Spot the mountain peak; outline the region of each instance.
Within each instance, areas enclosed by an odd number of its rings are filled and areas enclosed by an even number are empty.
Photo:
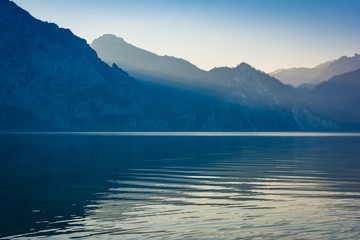
[[[242,70],[243,70],[250,69],[248,70],[252,69],[250,70],[255,69],[253,67],[248,64],[244,62],[241,63],[235,67],[235,69]]]
[[[95,39],[92,44],[106,44],[106,45],[110,44],[123,45],[128,43],[122,38],[112,34],[105,34]]]
[[[124,39],[113,34],[103,34],[102,36],[97,39],[101,38],[103,39],[107,39],[116,40],[114,39],[118,40],[125,41]]]

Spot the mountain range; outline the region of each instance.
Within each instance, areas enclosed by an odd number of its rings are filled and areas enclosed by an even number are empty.
[[[170,79],[174,83],[181,83],[185,81],[189,84],[195,80],[202,78],[204,76],[205,72],[194,65],[182,59],[170,56],[160,56],[146,50],[141,49],[126,42],[124,39],[111,34],[106,34],[94,40],[90,45],[97,53],[102,60],[110,64],[115,63],[120,66],[130,74],[139,79],[145,78],[147,79],[151,78],[160,83],[169,83]]]
[[[95,40],[91,45],[95,51],[82,39],[74,35],[70,30],[60,28],[55,24],[38,20],[9,0],[0,0],[0,61],[4,64],[0,65],[0,131],[335,131],[359,129],[359,117],[352,109],[344,111],[340,106],[330,104],[326,97],[335,93],[319,86],[308,96],[300,93],[271,76],[243,62],[234,68],[223,67],[205,71],[182,59],[165,56],[160,56],[138,48],[113,35],[105,35]],[[349,77],[358,83],[357,72],[354,77],[345,75],[329,83],[342,85]],[[339,90],[338,98],[343,94]],[[346,112],[346,118],[341,114]]]
[[[303,88],[312,89],[318,84],[328,80],[333,77],[342,74],[360,69],[360,54],[356,54],[351,57],[344,56],[338,59],[326,62],[319,65],[313,68],[308,68],[302,67],[298,68],[282,69],[270,73],[270,75],[280,80],[285,84],[289,84],[295,87],[299,87]]]
[[[246,63],[242,63],[234,68],[224,67],[216,68],[206,71],[200,69],[185,60],[173,57],[161,56],[136,47],[124,41],[123,39],[110,34],[106,34],[96,39],[90,45],[97,53],[99,57],[110,65],[115,63],[137,79],[154,83],[186,89],[190,89],[210,95],[225,99],[229,101],[234,102],[251,105],[258,103],[273,105],[299,101],[303,97],[291,88],[283,84],[278,80],[262,72],[255,69]]]

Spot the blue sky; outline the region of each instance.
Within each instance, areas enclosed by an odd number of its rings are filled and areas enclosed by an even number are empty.
[[[105,33],[111,33],[123,38],[128,42],[134,45],[161,55],[169,55],[183,58],[204,69],[210,69],[216,66],[235,66],[242,62],[246,62],[258,69],[269,72],[282,68],[297,67],[303,66],[312,67],[320,63],[346,55],[350,56],[360,52],[360,1],[355,0],[214,0],[35,0],[14,0],[18,4],[39,19],[56,23],[61,27],[69,28],[77,35],[85,39],[89,42]]]

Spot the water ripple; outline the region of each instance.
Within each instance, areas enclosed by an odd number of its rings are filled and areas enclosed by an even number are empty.
[[[9,225],[2,239],[38,239],[42,238],[61,239],[79,238],[84,239],[233,239],[356,239],[360,234],[360,184],[359,141],[354,138],[293,138],[261,138],[253,140],[233,138],[217,139],[204,137],[199,139],[157,138],[150,142],[136,137],[106,138],[75,136],[66,135],[49,142],[48,136],[39,144],[35,141],[9,153],[10,146],[2,150],[2,156],[11,155],[12,165],[2,159],[0,166],[7,166],[7,171],[3,173],[1,188],[9,197],[1,200],[11,211],[0,217],[3,225],[13,214],[20,218],[24,214],[30,219],[26,229],[18,233]]]

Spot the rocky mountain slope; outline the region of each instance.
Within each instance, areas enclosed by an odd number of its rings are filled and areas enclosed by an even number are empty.
[[[148,129],[156,118],[153,112],[151,102],[145,95],[141,86],[125,72],[116,66],[110,67],[99,59],[95,51],[90,48],[86,41],[75,36],[67,29],[62,29],[52,23],[43,22],[36,19],[12,2],[7,0],[0,0],[0,7],[0,77],[0,130],[116,130],[129,130]]]

